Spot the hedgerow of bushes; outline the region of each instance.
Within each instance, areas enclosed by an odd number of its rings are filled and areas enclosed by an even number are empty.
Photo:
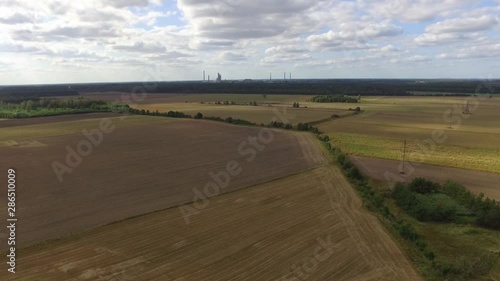
[[[335,158],[337,163],[342,169],[343,172],[359,193],[364,200],[368,208],[378,212],[387,220],[388,220],[394,229],[399,233],[401,237],[415,244],[430,260],[434,260],[434,254],[426,249],[426,244],[420,237],[416,230],[408,223],[395,217],[384,203],[385,199],[378,193],[373,190],[366,179],[357,168],[340,149],[332,146],[328,136],[319,135],[318,137],[329,151]]]
[[[182,112],[172,111],[161,113],[157,111],[152,112],[148,110],[141,109],[137,109],[129,108],[128,112],[132,114],[146,115],[159,116],[171,117],[176,118],[187,118],[202,119],[229,123],[239,125],[244,125],[253,126],[257,125],[256,123],[241,119],[236,118],[228,117],[224,119],[220,117],[206,116],[199,112],[193,117],[189,115]],[[306,123],[298,123],[295,127],[290,124],[277,121],[272,121],[266,126],[272,128],[295,129],[299,131],[307,131],[311,132],[315,134],[320,134],[319,129],[310,124]],[[261,126],[265,126],[263,123]]]
[[[451,205],[437,204],[431,200],[428,196],[415,192],[409,187],[401,183],[397,183],[392,193],[392,196],[398,205],[402,208],[410,215],[421,221],[453,221],[456,215],[456,210],[455,206]]]
[[[433,277],[437,276],[438,280],[467,280],[487,273],[491,265],[488,258],[478,257],[478,259],[468,261],[464,261],[464,265],[459,266],[438,260],[435,254],[427,245],[424,239],[411,224],[395,216],[390,210],[385,202],[385,198],[378,192],[374,191],[366,179],[357,168],[340,149],[332,146],[328,136],[322,135],[318,135],[318,137],[333,156],[345,175],[361,196],[366,207],[382,216],[401,238],[407,241],[428,260]],[[442,192],[453,199],[471,209],[478,212],[478,225],[494,228],[499,226],[500,218],[498,213],[499,209],[493,201],[488,199],[483,200],[481,196],[475,196],[462,186],[451,182],[447,183],[442,187],[435,183],[420,178],[415,180],[408,186],[400,184],[396,188],[394,192],[403,198],[408,201],[419,200],[418,197],[427,193],[438,192]],[[447,211],[442,211],[439,221],[452,215],[446,214]]]
[[[121,112],[128,111],[129,106],[125,104],[108,103],[100,100],[94,100],[81,97],[76,98],[64,99],[45,98],[16,99],[15,102],[8,102],[0,101],[0,118],[24,118],[48,116],[67,114],[98,112]]]
[[[408,185],[398,183],[393,190],[392,195],[398,205],[407,211],[407,213],[421,221],[452,221],[456,223],[460,223],[460,221],[456,221],[457,213],[456,205],[446,204],[441,201],[434,200],[428,195],[434,195],[439,194],[449,198],[471,211],[471,215],[475,216],[475,225],[495,229],[500,229],[500,208],[494,200],[484,197],[483,193],[477,196],[468,191],[464,186],[448,181],[443,187],[437,183],[421,178],[416,178]]]
[[[356,98],[349,97],[342,95],[319,95],[311,98],[311,101],[321,103],[358,103],[358,99]]]

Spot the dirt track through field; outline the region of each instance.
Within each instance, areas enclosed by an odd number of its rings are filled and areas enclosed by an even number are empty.
[[[351,280],[421,280],[407,259],[376,218],[366,212],[355,192],[336,167],[326,166],[213,198],[207,208],[200,212],[190,225],[186,225],[177,208],[167,210],[109,225],[81,235],[22,250],[19,254],[19,272],[14,276],[0,272],[1,280],[84,280],[146,280],[150,281],[247,280],[330,280],[334,281]]]
[[[406,183],[417,177],[422,177],[443,183],[449,180],[454,181],[463,185],[476,194],[483,193],[488,197],[500,202],[500,174],[447,167],[438,166],[416,163],[409,163],[406,167],[414,167],[413,173],[409,169],[406,175],[400,175],[398,168],[402,161],[357,156],[351,155],[350,158],[357,167],[367,176],[379,180],[385,180],[384,174],[388,172],[394,175],[402,177]]]

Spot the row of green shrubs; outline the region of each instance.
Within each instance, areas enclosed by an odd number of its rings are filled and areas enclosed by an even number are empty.
[[[312,103],[313,102],[324,103],[358,103],[358,99],[342,95],[319,95],[311,98]]]
[[[434,259],[434,253],[426,249],[426,245],[412,225],[398,218],[391,213],[389,208],[385,204],[385,200],[383,196],[372,188],[366,179],[359,170],[339,148],[333,147],[329,140],[328,136],[324,136],[320,135],[318,138],[322,141],[326,147],[335,158],[338,165],[342,168],[343,172],[359,193],[362,198],[363,198],[367,208],[373,211],[380,213],[392,226],[400,235],[403,238],[413,243],[423,252],[425,256],[432,260]]]
[[[372,188],[367,180],[357,168],[341,150],[331,144],[328,136],[318,134],[318,138],[333,156],[345,175],[361,196],[365,207],[373,212],[378,213],[385,222],[403,239],[407,241],[416,251],[421,253],[422,257],[428,261],[418,266],[427,271],[425,275],[433,280],[470,280],[488,272],[490,267],[486,266],[476,267],[465,267],[437,260],[436,254],[430,249],[422,236],[416,230],[411,223],[400,218],[393,214],[386,203],[386,197]],[[421,179],[415,179],[410,186],[416,190],[437,190],[438,185],[434,183],[427,181],[422,185]],[[465,201],[470,200],[464,193],[462,187],[452,186],[446,185],[453,189],[457,194],[461,194]]]
[[[273,128],[278,128],[289,129],[293,129],[293,126],[291,124],[287,123],[285,123],[277,121],[273,121],[268,124],[268,127]]]
[[[268,127],[276,128],[291,129],[295,129],[299,131],[309,131],[315,134],[320,134],[320,132],[318,128],[313,126],[313,125],[306,123],[298,123],[296,127],[295,127],[288,123],[285,124],[285,123],[277,121],[273,121],[268,124]]]
[[[472,210],[476,215],[476,224],[480,226],[495,229],[500,231],[500,207],[496,201],[488,198],[484,198],[484,193],[477,196],[472,193],[463,186],[456,183],[451,182],[447,182],[442,188],[442,192],[453,198],[458,202],[468,208]]]
[[[222,101],[217,101],[213,103],[216,105],[243,105],[258,106],[259,104],[255,101],[250,102],[247,104],[237,104],[236,102],[232,101],[226,101],[220,102]],[[201,102],[201,104],[203,104],[206,102]]]
[[[412,216],[421,221],[448,221],[457,223],[461,223],[458,212],[459,207],[467,210],[466,213],[470,216],[475,217],[474,223],[478,226],[500,230],[500,208],[494,200],[487,198],[482,194],[478,196],[474,195],[463,186],[449,181],[443,185],[421,178],[416,178],[408,185],[398,183],[393,190],[392,195],[397,204]],[[439,199],[433,200],[435,198]]]
[[[141,109],[137,109],[129,108],[128,112],[132,114],[159,116],[178,118],[187,118],[202,119],[229,123],[239,125],[257,126],[256,123],[241,119],[229,117],[225,118],[209,116],[205,116],[199,112],[193,116],[186,114],[182,112],[174,111],[165,112],[153,111]],[[311,132],[315,134],[320,134],[319,129],[310,124],[306,123],[298,123],[295,127],[289,123],[285,123],[277,121],[273,121],[266,125],[261,122],[260,126],[266,126],[271,128],[294,129],[301,131],[307,131]]]
[[[195,119],[203,119],[215,121],[224,122],[233,124],[238,125],[245,125],[250,126],[255,125],[257,124],[243,119],[228,117],[224,119],[219,117],[202,117],[204,116],[200,113],[198,113],[195,115]]]
[[[184,113],[182,112],[175,111],[161,112],[157,111],[159,110],[154,111],[139,109],[129,108],[128,111],[129,114],[147,115],[154,116],[158,116],[176,118],[192,118],[192,116]]]
[[[438,222],[443,221],[452,221],[456,218],[457,208],[452,204],[444,204],[441,202],[435,202],[427,195],[425,195],[411,191],[409,187],[402,183],[397,183],[392,193],[392,196],[398,205],[402,208],[410,215],[421,221],[434,221]]]
[[[158,110],[152,111],[141,109],[130,109],[129,113],[134,114],[145,115],[158,116],[176,118],[184,118],[203,119],[234,124],[239,125],[255,125],[257,124],[246,120],[229,117],[225,118],[216,117],[208,116],[203,116],[203,114],[198,112],[197,114],[193,116],[177,111],[159,112]]]

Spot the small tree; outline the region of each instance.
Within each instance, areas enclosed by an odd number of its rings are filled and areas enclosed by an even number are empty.
[[[409,185],[409,189],[415,192],[423,194],[427,193],[431,193],[436,191],[440,188],[439,184],[425,179],[421,177],[420,177],[413,179],[411,183]]]
[[[28,100],[26,103],[26,109],[27,111],[31,111],[33,108],[34,104],[32,100]]]
[[[194,116],[194,119],[203,119],[203,114],[199,112]]]

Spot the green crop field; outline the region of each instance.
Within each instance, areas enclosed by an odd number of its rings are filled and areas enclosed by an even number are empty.
[[[500,148],[497,141],[500,137],[500,98],[489,98],[478,100],[470,98],[469,107],[472,114],[462,114],[463,105],[467,103],[465,97],[379,97],[377,98],[362,98],[361,107],[363,113],[355,116],[328,121],[318,125],[320,130],[328,134],[334,143],[346,152],[364,156],[401,160],[403,152],[403,142],[407,139],[407,159],[414,162],[421,162],[431,164],[500,173]],[[353,107],[347,104],[320,104],[324,107],[343,109],[348,106]]]

